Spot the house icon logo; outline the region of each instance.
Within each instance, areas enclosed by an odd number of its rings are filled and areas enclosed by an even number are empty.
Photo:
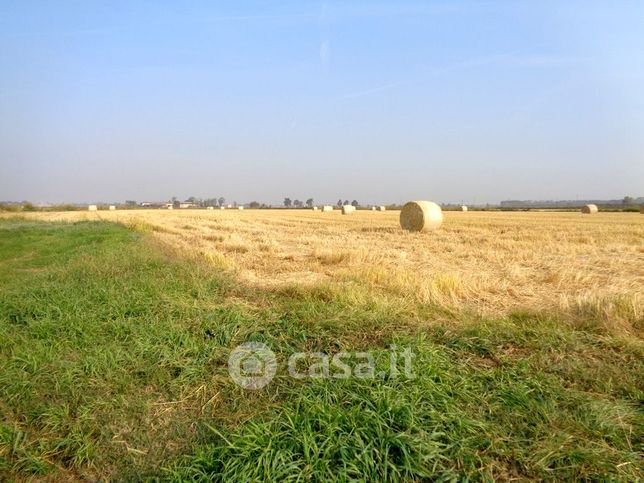
[[[245,389],[256,390],[265,387],[272,379],[275,375],[277,370],[277,363],[275,355],[265,344],[258,342],[247,342],[238,346],[232,351],[228,360],[228,368],[230,376],[236,384]]]

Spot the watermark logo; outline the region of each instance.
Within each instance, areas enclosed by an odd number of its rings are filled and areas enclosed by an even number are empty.
[[[261,389],[267,385],[273,378],[277,371],[277,361],[274,353],[265,344],[258,342],[247,342],[235,348],[230,355],[228,362],[228,368],[230,376],[236,384],[245,389],[256,390]]]
[[[333,354],[318,352],[300,352],[292,354],[288,360],[287,366],[289,376],[295,379],[347,379],[351,378],[391,380],[401,376],[410,380],[415,378],[412,365],[415,354],[408,348],[400,350],[393,344],[389,350],[387,363],[380,357],[381,364],[376,364],[376,358],[371,352],[340,352]],[[277,360],[275,355],[265,344],[257,342],[247,342],[235,348],[232,352],[228,361],[229,373],[234,382],[243,388],[255,390],[264,388],[273,378],[277,371]]]

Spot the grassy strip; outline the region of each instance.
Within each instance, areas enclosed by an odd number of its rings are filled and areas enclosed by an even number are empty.
[[[0,232],[0,476],[47,475],[52,478],[134,478],[280,480],[472,478],[613,479],[632,480],[642,477],[643,419],[641,409],[644,356],[640,339],[578,328],[556,321],[521,313],[503,320],[478,320],[466,314],[449,314],[357,288],[355,292],[331,286],[261,293],[245,288],[198,262],[187,260],[156,245],[152,239],[106,223],[45,224],[3,221]],[[414,351],[414,380],[399,378],[295,380],[286,376],[285,360],[297,351],[370,350],[383,370],[388,366],[390,343]],[[280,365],[277,378],[261,392],[246,391],[234,385],[226,373],[229,350],[247,340],[263,341],[276,352]]]
[[[214,277],[200,277],[198,268],[170,259],[147,240],[116,225],[101,223],[51,224],[3,223],[0,233],[0,278],[4,281],[0,293],[0,473],[13,474],[60,472],[89,478],[108,475],[132,466],[141,471],[177,451],[195,433],[194,422],[209,412],[203,405],[214,395],[207,384],[214,376],[208,365],[214,347],[201,329],[202,321],[222,315],[231,320],[244,318],[232,303],[221,313],[223,282]]]

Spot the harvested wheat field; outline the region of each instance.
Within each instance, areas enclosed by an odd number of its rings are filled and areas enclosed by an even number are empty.
[[[644,221],[636,213],[601,213],[593,217],[567,212],[446,212],[442,228],[431,233],[411,233],[400,229],[398,210],[381,213],[358,211],[350,217],[342,216],[339,210],[324,214],[306,210],[186,211],[137,210],[89,213],[85,212],[43,213],[22,215],[50,221],[109,220],[143,231],[150,231],[157,237],[186,253],[204,257],[219,267],[232,271],[243,281],[263,289],[320,284],[358,285],[398,297],[448,308],[465,308],[482,315],[501,315],[520,310],[557,312],[598,317],[605,323],[637,331],[642,329],[644,282]]]

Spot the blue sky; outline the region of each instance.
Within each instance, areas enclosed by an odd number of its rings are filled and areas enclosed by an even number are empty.
[[[483,203],[507,199],[613,198],[644,195],[644,2],[491,1],[487,2],[266,2],[4,1],[0,3],[0,199],[43,201],[110,201],[224,196],[229,200],[279,202],[286,196],[323,202],[347,198],[367,203],[387,203],[419,198],[447,202]]]

